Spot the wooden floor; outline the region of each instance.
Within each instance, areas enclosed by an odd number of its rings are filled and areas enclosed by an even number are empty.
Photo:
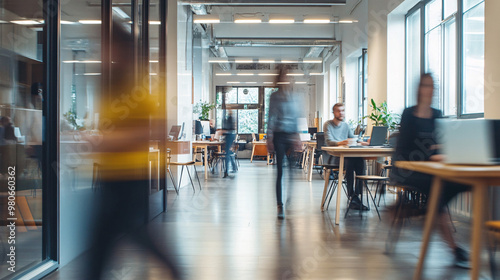
[[[391,255],[383,254],[388,230],[389,217],[382,213],[383,222],[379,221],[374,209],[360,218],[357,211],[351,211],[349,217],[338,226],[334,224],[335,209],[333,201],[328,212],[321,213],[319,205],[323,189],[323,183],[318,174],[314,174],[312,183],[307,181],[302,169],[294,169],[285,176],[286,220],[276,220],[275,182],[276,166],[267,166],[264,160],[251,162],[242,160],[240,170],[232,179],[211,175],[208,181],[202,181],[203,190],[193,194],[191,186],[182,188],[178,196],[173,192],[169,192],[168,212],[157,217],[150,223],[150,228],[159,241],[159,248],[175,258],[187,279],[396,279],[411,279],[417,261],[422,231],[422,219],[414,219],[404,228],[395,252]],[[131,244],[123,239],[104,279],[169,279],[169,271],[142,249]],[[437,233],[432,241],[424,275],[425,279],[468,279],[468,271],[452,267],[453,255]],[[84,255],[46,278],[64,280],[85,279]],[[459,242],[469,248],[469,223],[454,216],[457,231],[456,236]],[[486,256],[484,252],[482,276],[485,280],[489,278]],[[343,205],[341,214],[345,214],[345,202]],[[387,205],[393,198],[387,196]],[[200,167],[200,178],[204,178]]]

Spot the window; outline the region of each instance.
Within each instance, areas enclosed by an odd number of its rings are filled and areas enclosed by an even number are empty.
[[[484,113],[484,1],[482,3],[464,12],[463,23],[464,26],[463,31],[463,87],[462,98],[463,102],[462,107],[462,114]],[[468,3],[477,1],[468,0]]]
[[[367,115],[367,49],[363,49],[362,54],[358,59],[358,120],[364,122],[366,121],[362,118]]]
[[[218,86],[216,89],[216,102],[217,106],[216,115],[216,126],[218,129],[222,128],[223,110],[234,110],[236,121],[238,134],[246,134],[264,132],[267,130],[267,122],[269,101],[271,93],[277,90],[276,88],[258,87],[228,87]]]
[[[441,110],[445,116],[455,116],[459,118],[482,117],[484,112],[484,0],[434,0],[426,2],[420,2],[406,15],[406,106],[413,106],[416,102],[416,94],[420,73],[429,72],[433,75],[436,84],[436,88],[432,106]],[[421,24],[422,20],[425,24]]]
[[[421,15],[420,8],[406,18],[406,91],[406,106],[408,107],[416,104],[416,92],[418,87],[421,69]]]

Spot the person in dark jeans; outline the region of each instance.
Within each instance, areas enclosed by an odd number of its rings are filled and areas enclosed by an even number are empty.
[[[325,138],[325,142],[327,146],[340,146],[347,145],[349,138],[355,138],[355,137],[348,124],[344,122],[345,114],[345,106],[341,103],[337,103],[332,108],[334,116],[334,119],[326,121],[323,127]],[[363,205],[359,198],[359,195],[362,191],[362,185],[358,182],[354,182],[354,172],[358,175],[364,175],[365,171],[365,164],[363,158],[345,158],[344,163],[344,167],[346,171],[347,191],[351,200],[349,207],[352,209],[356,209],[369,210],[367,206]],[[339,164],[339,158],[331,156],[325,161],[334,164]],[[362,145],[366,145],[368,143],[361,143]]]
[[[283,163],[284,157],[287,152],[293,152],[293,149],[301,146],[301,144],[297,129],[298,107],[289,89],[286,85],[282,85],[277,92],[271,93],[269,107],[269,117],[267,135],[267,144],[268,152],[276,152],[276,161],[278,172],[276,180],[276,193],[278,216],[279,219],[285,219],[284,208],[282,198],[282,189]],[[279,76],[278,81],[285,81],[286,77],[286,72],[282,69]]]
[[[417,105],[409,108],[405,109],[402,115],[400,126],[400,132],[397,143],[395,152],[392,158],[393,167],[396,161],[441,161],[443,156],[439,154],[436,138],[435,120],[442,116],[441,111],[435,109],[431,107],[434,89],[434,80],[430,74],[422,74],[417,96]],[[444,182],[444,187],[439,206],[439,213],[438,224],[444,240],[453,251],[455,255],[455,266],[463,268],[470,268],[467,252],[456,244],[452,234],[450,221],[444,209],[448,202],[459,193],[470,190],[470,186],[449,182]],[[429,195],[433,176],[426,174],[404,170],[395,167],[391,173],[391,180],[398,184],[412,187],[423,193]]]
[[[234,170],[236,170],[235,161],[234,163],[234,158],[232,155],[232,151],[231,149],[234,143],[235,137],[236,137],[235,132],[235,124],[233,115],[232,111],[228,111],[228,115],[227,116],[225,120],[224,118],[223,127],[224,133],[223,133],[225,140],[225,165],[224,174],[223,178],[227,178],[230,164],[232,164],[233,171]]]

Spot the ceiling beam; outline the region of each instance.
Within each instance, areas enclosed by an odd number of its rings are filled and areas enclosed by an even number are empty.
[[[215,45],[226,47],[309,47],[313,46],[320,47],[329,47],[340,43],[341,42],[333,39],[298,38],[282,38],[278,39],[268,38],[215,38],[214,41]]]

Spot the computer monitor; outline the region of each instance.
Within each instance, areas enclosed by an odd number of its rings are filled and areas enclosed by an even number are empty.
[[[179,125],[173,125],[169,133],[169,135],[172,139],[170,140],[178,140],[180,131],[181,130],[181,126]]]

